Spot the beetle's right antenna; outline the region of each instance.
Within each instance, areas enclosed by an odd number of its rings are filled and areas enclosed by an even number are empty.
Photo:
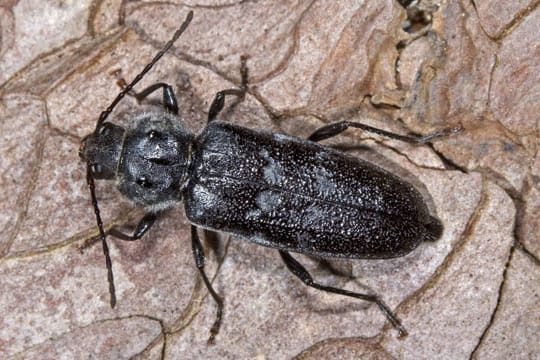
[[[126,94],[132,90],[132,89],[169,49],[185,30],[192,20],[194,11],[190,11],[185,20],[172,37],[165,45],[145,67],[117,96],[105,111],[101,113],[96,125],[94,133],[99,132],[104,122],[109,115]],[[99,236],[101,240],[106,261],[108,279],[110,296],[110,304],[113,309],[116,302],[114,279],[112,269],[112,262],[110,257],[109,250],[106,240],[106,234],[101,217],[95,190],[95,186],[92,168],[94,166],[88,159],[87,164],[87,183],[90,190],[91,198],[99,231]]]
[[[87,162],[87,183],[90,190],[91,195],[91,199],[94,210],[102,244],[103,250],[106,260],[106,264],[108,275],[109,290],[110,294],[110,304],[113,309],[117,301],[116,300],[114,280],[112,269],[112,262],[110,257],[109,250],[108,246],[106,242],[106,234],[104,230],[99,208],[95,191],[95,185],[90,162]]]

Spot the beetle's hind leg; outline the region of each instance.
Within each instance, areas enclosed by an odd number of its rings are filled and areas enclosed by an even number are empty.
[[[411,143],[420,144],[426,143],[437,139],[446,137],[461,131],[462,127],[455,127],[424,136],[413,136],[397,134],[360,123],[349,121],[341,121],[334,123],[328,124],[318,129],[308,137],[308,140],[316,142],[336,136],[351,127],[374,133],[378,135]]]
[[[140,92],[135,92],[132,88],[127,94],[135,98],[139,103],[145,99],[152,93],[160,89],[164,90],[163,91],[163,98],[162,103],[166,111],[172,114],[178,115],[179,110],[177,100],[173,89],[171,85],[164,83],[160,82],[149,86]],[[125,79],[121,76],[121,70],[116,70],[113,72],[117,79],[117,83],[123,90],[127,87],[127,83]]]
[[[214,121],[224,107],[225,101],[225,96],[229,95],[233,95],[238,97],[239,101],[241,101],[245,98],[245,94],[247,90],[248,83],[248,79],[247,56],[241,56],[241,84],[240,89],[228,89],[220,91],[216,94],[214,99],[210,107],[208,115],[208,122]]]
[[[312,277],[304,267],[287,252],[283,251],[279,251],[280,254],[287,268],[305,284],[308,286],[327,292],[334,293],[359,299],[377,304],[385,316],[398,331],[400,337],[407,336],[407,332],[399,320],[379,297],[375,295],[357,293],[338,288],[322,285],[314,281]]]
[[[204,268],[205,262],[205,258],[204,251],[197,232],[197,228],[193,225],[191,226],[192,244],[192,249],[195,260],[196,266],[208,290],[212,297],[215,301],[217,305],[217,310],[216,319],[210,331],[210,336],[208,340],[208,344],[213,344],[216,336],[219,331],[221,323],[223,306],[223,301],[219,295],[215,291],[205,272]]]

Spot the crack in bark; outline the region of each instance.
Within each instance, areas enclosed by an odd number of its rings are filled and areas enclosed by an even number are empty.
[[[509,255],[506,260],[502,276],[502,279],[500,283],[497,298],[496,304],[491,314],[490,318],[478,340],[478,341],[474,348],[469,357],[471,360],[476,358],[477,351],[478,351],[494,322],[502,299],[504,294],[503,293],[506,282],[507,275],[511,260],[515,251],[515,246],[510,247]]]
[[[16,208],[20,210],[17,215],[17,219],[10,234],[7,236],[8,240],[4,243],[0,245],[0,261],[3,261],[9,258],[8,255],[13,244],[21,229],[21,226],[27,216],[30,202],[32,195],[36,188],[41,170],[41,164],[47,139],[47,135],[45,131],[41,131],[36,134],[36,155],[34,163],[29,172],[30,174],[30,179],[24,191],[20,193],[16,202],[17,203]],[[48,123],[48,114],[44,102],[40,102],[44,109],[45,117]],[[45,128],[46,124],[39,127]]]
[[[469,358],[470,359],[476,358],[477,353],[484,341],[496,319],[497,314],[504,297],[508,270],[514,256],[515,251],[520,250],[526,254],[540,267],[540,260],[532,253],[527,249],[521,240],[521,233],[522,221],[525,211],[525,202],[521,192],[514,188],[501,176],[492,172],[487,169],[489,174],[493,176],[496,184],[503,189],[513,202],[516,209],[513,232],[514,236],[514,242],[510,250],[504,267],[503,276],[499,287],[496,305],[492,312],[490,319],[484,330],[480,336],[478,341]]]

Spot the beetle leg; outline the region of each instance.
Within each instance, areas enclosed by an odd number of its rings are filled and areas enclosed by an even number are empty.
[[[152,85],[139,92],[135,92],[133,89],[127,92],[127,94],[135,98],[139,103],[155,91],[161,88],[163,89],[163,105],[168,113],[177,115],[179,111],[177,101],[173,88],[168,84],[159,82]],[[121,70],[117,70],[113,72],[117,79],[117,83],[123,90],[127,87],[127,83],[125,79],[121,76]]]
[[[196,226],[191,225],[192,243],[192,247],[193,253],[195,260],[196,266],[209,292],[215,301],[217,305],[217,312],[216,319],[210,330],[210,336],[208,340],[208,344],[214,344],[215,336],[218,334],[221,323],[222,314],[223,306],[223,301],[220,296],[216,293],[211,284],[204,270],[205,261],[205,257],[203,248],[198,235]]]
[[[113,236],[119,239],[126,241],[134,241],[139,239],[143,237],[146,233],[152,226],[158,214],[152,213],[147,213],[141,219],[138,224],[132,236],[124,233],[117,228],[113,227],[104,233],[108,235]],[[88,239],[81,245],[78,248],[81,252],[92,245],[96,242],[100,240],[100,235],[98,235]]]
[[[370,302],[376,303],[385,316],[398,331],[400,337],[407,336],[407,332],[398,319],[386,305],[378,296],[374,295],[357,293],[342,289],[323,285],[316,283],[306,269],[286,251],[279,251],[280,254],[287,268],[306,285],[320,290],[329,292],[360,299]]]
[[[208,123],[214,120],[217,116],[222,110],[224,106],[225,100],[225,95],[233,95],[238,97],[239,101],[241,101],[245,98],[245,94],[247,90],[248,77],[247,58],[246,56],[241,56],[241,85],[240,89],[228,89],[220,91],[217,93],[210,107],[208,115]]]
[[[168,113],[172,114],[177,115],[179,111],[176,97],[173,88],[169,84],[163,83],[156,83],[137,93],[134,92],[133,95],[139,102],[145,99],[149,95],[160,88],[163,88],[163,105]]]
[[[111,308],[114,308],[116,303],[116,298],[112,267],[112,263],[109,254],[109,248],[105,241],[105,236],[110,235],[126,241],[132,241],[140,239],[152,226],[157,216],[155,213],[146,213],[139,222],[133,235],[128,235],[113,227],[105,233],[102,227],[100,227],[100,234],[94,237],[87,239],[83,244],[78,247],[79,251],[84,252],[82,251],[101,239],[103,243],[103,249],[106,259],[106,264],[108,272],[108,276]],[[100,226],[102,226],[100,221]]]
[[[429,142],[433,140],[446,137],[461,131],[462,127],[456,127],[447,129],[424,136],[413,136],[397,134],[360,123],[348,121],[341,121],[334,123],[328,124],[318,129],[308,137],[308,140],[314,141],[316,142],[333,137],[341,133],[351,127],[360,129],[390,138],[399,140],[410,143],[421,144]]]
[[[119,239],[126,241],[133,241],[138,240],[143,237],[146,232],[151,228],[155,221],[157,216],[155,213],[147,213],[141,219],[138,224],[132,236],[124,233],[117,228],[113,227],[109,230],[107,232],[108,235],[113,236]]]

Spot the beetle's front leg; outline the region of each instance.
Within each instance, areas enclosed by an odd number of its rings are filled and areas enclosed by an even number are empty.
[[[116,296],[112,268],[112,263],[110,259],[108,247],[104,239],[106,235],[110,235],[126,241],[134,241],[142,238],[147,231],[151,228],[155,221],[157,214],[153,213],[146,213],[139,222],[132,236],[127,234],[114,227],[105,232],[102,240],[101,234],[88,239],[81,245],[78,248],[81,252],[98,241],[103,240],[104,246],[104,251],[106,259],[106,263],[108,272],[108,276],[111,308],[114,308],[116,301]]]
[[[153,225],[157,217],[157,213],[147,213],[142,217],[134,231],[133,235],[126,234],[121,231],[116,227],[112,227],[107,233],[109,235],[125,241],[133,241],[138,240],[144,236],[147,232]]]
[[[177,100],[173,89],[171,85],[164,83],[159,82],[149,86],[143,90],[139,92],[135,92],[134,90],[130,90],[127,94],[135,98],[139,102],[143,101],[147,97],[152,93],[160,89],[163,89],[163,105],[167,112],[177,115],[179,111]],[[121,76],[121,70],[115,70],[114,73],[117,79],[117,84],[123,89],[127,88],[127,83],[125,79]]]
[[[141,219],[135,229],[132,235],[126,234],[120,230],[116,227],[113,227],[104,233],[107,235],[113,236],[119,239],[126,241],[133,241],[138,240],[144,236],[153,225],[157,217],[157,213],[146,213]],[[86,240],[83,244],[79,246],[79,250],[82,251],[92,245],[96,242],[100,240],[100,235],[97,235]]]
[[[223,306],[223,301],[220,296],[216,293],[211,284],[204,270],[205,261],[205,257],[203,248],[198,235],[196,226],[191,225],[192,243],[192,247],[193,253],[195,260],[196,266],[208,290],[212,297],[215,301],[217,305],[217,310],[216,319],[210,331],[210,336],[208,340],[208,344],[214,344],[215,336],[218,334],[221,323],[222,314]]]
[[[322,285],[314,281],[312,277],[304,267],[287,252],[283,251],[279,251],[280,254],[287,268],[306,285],[323,291],[329,292],[360,299],[366,301],[376,303],[385,316],[398,331],[400,337],[407,336],[407,332],[398,319],[380,298],[375,295],[356,293],[343,289]]]

